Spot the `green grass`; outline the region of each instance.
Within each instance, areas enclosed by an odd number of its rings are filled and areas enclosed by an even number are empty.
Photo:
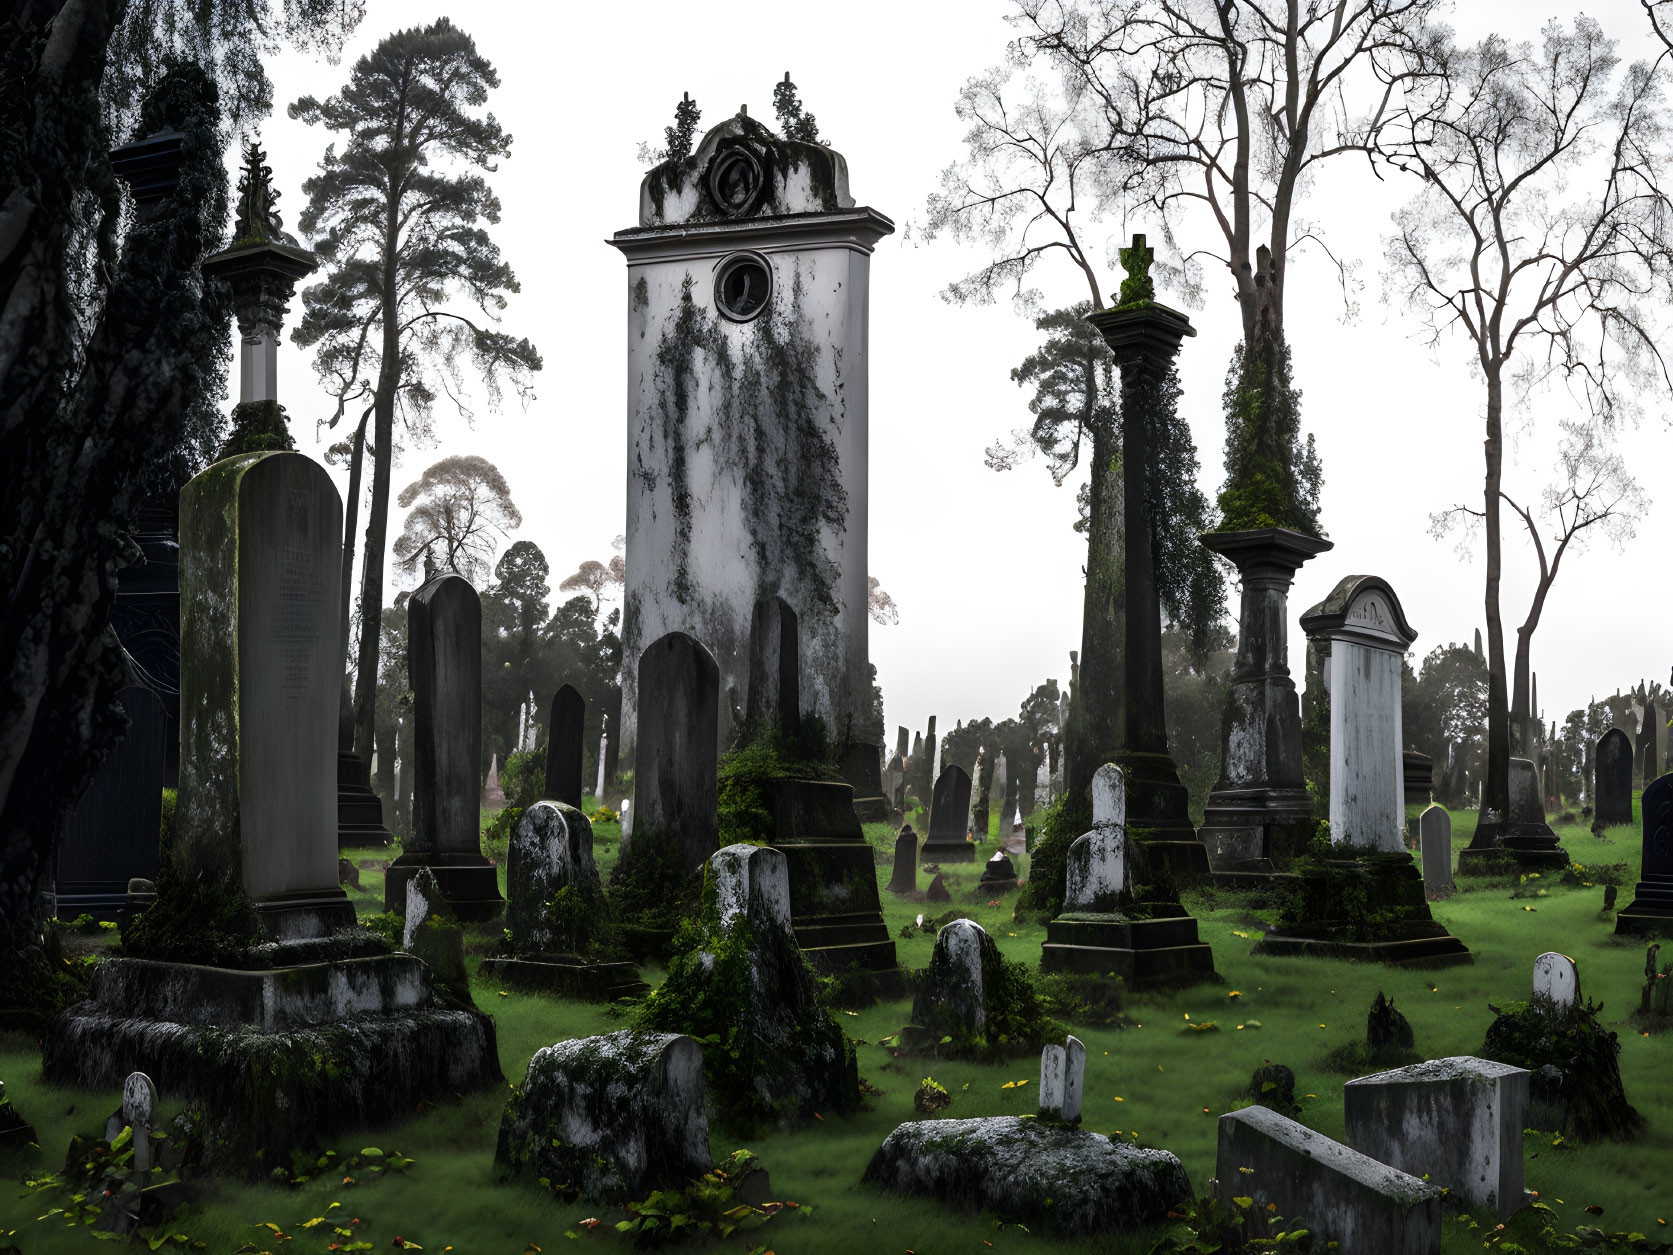
[[[1318,960],[1255,958],[1248,951],[1272,913],[1223,896],[1187,897],[1224,982],[1177,993],[1130,996],[1122,1022],[1075,1026],[1088,1051],[1085,1127],[1130,1133],[1180,1155],[1199,1193],[1213,1175],[1217,1115],[1242,1104],[1250,1073],[1267,1058],[1296,1070],[1303,1122],[1333,1138],[1343,1135],[1342,1076],[1324,1067],[1329,1051],[1363,1035],[1366,1010],[1380,989],[1411,1019],[1418,1049],[1429,1057],[1475,1053],[1492,1018],[1488,1005],[1526,997],[1534,956],[1555,948],[1579,960],[1583,993],[1604,1003],[1603,1020],[1622,1035],[1621,1068],[1628,1096],[1648,1120],[1645,1135],[1628,1145],[1553,1146],[1551,1136],[1526,1136],[1526,1182],[1557,1210],[1566,1230],[1582,1223],[1666,1235],[1657,1218],[1673,1221],[1665,1164],[1673,1161],[1673,1035],[1642,1037],[1627,1022],[1642,982],[1643,945],[1616,942],[1599,887],[1549,885],[1544,896],[1510,897],[1511,885],[1462,881],[1458,895],[1434,906],[1435,914],[1476,956],[1474,965],[1425,973]],[[628,1247],[611,1229],[620,1212],[554,1202],[532,1189],[498,1183],[492,1158],[503,1094],[458,1098],[333,1144],[340,1153],[373,1144],[417,1160],[407,1175],[353,1186],[317,1179],[296,1190],[213,1183],[206,1201],[178,1226],[213,1251],[325,1251],[328,1236],[293,1226],[326,1212],[362,1219],[357,1235],[386,1251],[397,1233],[430,1251],[507,1252]],[[695,1248],[729,1252],[762,1243],[783,1255],[820,1252],[1146,1251],[1148,1234],[1059,1245],[924,1201],[888,1197],[858,1183],[866,1162],[889,1129],[911,1117],[912,1093],[931,1074],[952,1092],[951,1117],[1031,1112],[1038,1075],[1034,1057],[990,1066],[902,1057],[875,1043],[907,1022],[909,1003],[897,1002],[838,1017],[859,1046],[861,1073],[881,1091],[861,1114],[740,1141],[714,1132],[717,1158],[744,1143],[770,1168],[775,1195],[810,1206],[813,1214],[787,1213],[740,1241]],[[72,1132],[93,1133],[119,1101],[116,1090],[89,1095],[44,1084],[35,1042],[0,1037],[0,1078],[43,1137],[37,1170],[55,1169]],[[533,1051],[552,1042],[621,1027],[607,1009],[498,990],[479,981],[472,986],[478,1004],[496,1017],[501,1064],[509,1081],[519,1079]],[[63,1200],[0,1190],[0,1227],[28,1254],[99,1250],[90,1233],[36,1217]],[[945,868],[956,906],[972,912],[1010,957],[1037,964],[1044,928],[1011,922],[1011,900],[973,899],[980,863]],[[1601,841],[1578,825],[1558,831],[1573,857],[1584,863],[1627,863],[1620,905],[1629,902],[1638,864],[1638,827],[1611,829]],[[902,901],[883,893],[885,918],[895,935],[920,912],[939,913],[945,906]],[[356,905],[364,914],[381,908],[382,870],[364,868]],[[914,969],[926,965],[934,942],[921,935],[896,941],[900,960]],[[598,824],[594,847],[606,875],[620,845],[617,825]],[[884,824],[866,826],[885,881],[892,861],[892,834]],[[1445,1251],[1478,1251],[1481,1236],[1448,1219]],[[495,925],[473,931],[469,949],[480,956],[499,936]],[[1455,815],[1454,848],[1468,845],[1473,814]],[[396,850],[351,851],[356,860],[388,860]],[[256,1225],[271,1221],[293,1237],[284,1243]],[[589,1215],[606,1221],[591,1233],[575,1226]],[[1218,1031],[1191,1032],[1184,1026],[1206,1020]],[[179,1102],[164,1094],[165,1115]]]

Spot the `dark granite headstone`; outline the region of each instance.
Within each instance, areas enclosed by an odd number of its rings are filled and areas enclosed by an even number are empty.
[[[1660,759],[1659,748],[1662,735],[1662,726],[1653,697],[1646,700],[1645,711],[1639,739],[1640,779],[1646,787],[1660,774]]]
[[[787,740],[794,741],[800,730],[800,672],[798,616],[781,596],[758,599],[752,614],[745,726],[752,737],[777,728]]]
[[[1617,933],[1636,934],[1673,931],[1673,773],[1653,781],[1643,792],[1641,799],[1643,823],[1642,868],[1633,903],[1628,909],[1617,913]]]
[[[953,861],[974,861],[974,851],[966,839],[970,808],[971,780],[965,770],[957,764],[949,764],[935,783],[932,799],[929,832],[924,848],[924,856],[932,860]]]
[[[905,894],[914,892],[916,888],[917,859],[919,840],[911,825],[907,824],[898,833],[895,844],[893,874],[887,887],[890,892]]]
[[[584,748],[585,701],[572,686],[565,684],[554,695],[550,709],[544,795],[545,799],[580,808],[582,797],[582,767]]]
[[[1610,728],[1598,739],[1594,752],[1593,797],[1596,824],[1605,827],[1629,824],[1632,820],[1633,749],[1629,736],[1620,728]]]
[[[1011,859],[1002,851],[998,851],[985,863],[978,887],[984,892],[1003,891],[1016,888],[1018,881],[1016,869]]]
[[[494,866],[481,854],[479,792],[481,733],[481,612],[479,595],[466,579],[450,571],[428,580],[409,600],[409,681],[412,690],[415,731],[414,758],[413,833],[386,875],[385,909],[405,913],[405,884],[420,866],[430,866],[450,907],[464,920],[492,919],[503,907]]]
[[[712,654],[694,638],[676,631],[657,639],[644,650],[638,664],[638,734],[631,848],[635,852],[666,841],[684,871],[697,871],[718,848],[717,783],[719,702],[719,668]],[[624,857],[630,843],[624,841]]]

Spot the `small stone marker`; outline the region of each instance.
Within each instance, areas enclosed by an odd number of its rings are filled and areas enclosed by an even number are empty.
[[[1594,771],[1593,786],[1596,823],[1604,827],[1630,824],[1632,820],[1633,749],[1630,739],[1621,728],[1610,728],[1598,739],[1594,752]]]
[[[1379,1161],[1442,1186],[1474,1208],[1492,1209],[1505,1219],[1523,1207],[1523,1133],[1529,1096],[1530,1072],[1521,1068],[1467,1056],[1438,1059],[1349,1081],[1344,1087],[1345,1137],[1349,1145]]]
[[[1017,871],[1009,856],[1001,848],[985,863],[978,887],[983,891],[1003,892],[1017,887],[1018,881]]]
[[[528,807],[518,820],[509,843],[507,873],[507,923],[513,949],[518,953],[548,953],[562,947],[562,939],[554,937],[545,919],[544,905],[566,887],[590,896],[599,893],[600,881],[592,851],[593,841],[590,822],[578,808],[544,799]]]
[[[709,860],[720,923],[724,927],[740,916],[746,916],[751,930],[759,936],[764,929],[787,934],[791,931],[791,917],[788,864],[784,854],[774,848],[747,844],[735,844],[717,851]]]
[[[1418,825],[1423,878],[1427,895],[1431,900],[1449,896],[1455,888],[1452,869],[1451,824],[1449,812],[1440,804],[1432,804],[1424,809],[1417,821]]]
[[[585,701],[573,686],[566,684],[557,690],[550,705],[544,787],[544,798],[578,808],[582,805],[582,770],[585,712]]]
[[[406,883],[406,909],[402,948],[427,963],[436,984],[456,988],[469,986],[463,946],[463,934],[456,923],[454,913],[431,867],[423,866]]]
[[[1571,1009],[1578,1004],[1580,996],[1580,984],[1577,965],[1573,959],[1555,952],[1548,952],[1536,957],[1533,972],[1532,991],[1535,998],[1546,997],[1559,1009]]]
[[[621,851],[626,851],[632,827],[632,800],[628,798],[623,798],[619,805],[621,841]]]
[[[1081,1114],[1085,1059],[1085,1046],[1071,1034],[1063,1045],[1050,1044],[1042,1049],[1039,1102],[1039,1117],[1068,1124],[1078,1123]]]
[[[1113,764],[1105,764],[1096,771],[1092,785],[1093,829],[1073,841],[1068,854],[1064,911],[1110,913],[1125,887],[1125,786],[1121,769]]]
[[[925,900],[943,902],[951,900],[951,894],[946,885],[944,875],[938,873],[933,878],[925,893]]]
[[[1255,1105],[1219,1117],[1216,1175],[1219,1199],[1230,1206],[1234,1197],[1253,1198],[1255,1211],[1271,1207],[1278,1216],[1304,1218],[1319,1250],[1332,1241],[1339,1251],[1383,1255],[1438,1255],[1441,1249],[1443,1187],[1410,1175],[1317,1133],[1266,1107]]]
[[[895,842],[893,874],[887,887],[888,891],[900,894],[908,894],[916,891],[918,836],[909,823],[900,829]]]
[[[146,1073],[135,1071],[126,1078],[123,1085],[122,1118],[133,1131],[134,1167],[137,1172],[146,1173],[151,1168],[149,1138],[157,1104],[157,1092],[154,1084]]]
[[[599,805],[603,805],[604,793],[607,784],[606,769],[609,753],[609,715],[605,714],[602,720],[602,727],[599,744],[596,784],[593,796]]]

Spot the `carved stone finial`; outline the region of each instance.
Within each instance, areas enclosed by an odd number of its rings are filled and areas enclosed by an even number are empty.
[[[283,230],[282,219],[276,207],[279,193],[271,187],[271,168],[265,164],[267,156],[256,141],[249,141],[245,149],[245,165],[239,181],[239,197],[234,236],[237,243],[253,241],[294,244],[296,240]]]
[[[1139,233],[1134,235],[1131,247],[1119,249],[1120,262],[1127,274],[1120,287],[1117,305],[1121,307],[1154,300],[1154,285],[1149,273],[1155,251],[1147,246],[1145,234]]]

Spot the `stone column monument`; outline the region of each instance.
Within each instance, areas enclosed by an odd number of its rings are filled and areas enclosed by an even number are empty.
[[[1300,702],[1288,668],[1287,595],[1299,567],[1333,545],[1329,542],[1281,527],[1204,534],[1200,543],[1236,564],[1241,580],[1238,647],[1222,722],[1222,772],[1207,802],[1201,837],[1215,871],[1269,872],[1287,868],[1313,810],[1303,774]]]
[[[1152,255],[1143,235],[1134,235],[1132,246],[1120,252],[1128,276],[1121,288],[1119,305],[1089,317],[1109,346],[1119,366],[1122,382],[1124,601],[1124,678],[1118,717],[1120,742],[1114,758],[1127,784],[1127,829],[1153,867],[1164,867],[1175,876],[1199,876],[1209,871],[1209,860],[1189,818],[1188,793],[1169,751],[1163,692],[1160,604],[1152,558],[1155,524],[1147,507],[1144,475],[1153,452],[1155,417],[1150,402],[1171,368],[1183,339],[1196,333],[1185,315],[1155,302],[1149,271]]]
[[[823,145],[785,139],[741,112],[708,132],[689,156],[669,159],[648,172],[641,185],[638,222],[610,240],[627,258],[628,444],[624,657],[632,660],[669,632],[686,632],[715,657],[721,692],[747,704],[751,613],[761,598],[782,597],[801,620],[802,713],[822,719],[862,820],[886,819],[878,752],[886,733],[873,713],[868,647],[868,323],[870,254],[894,228],[888,217],[853,202],[844,158]],[[624,668],[619,743],[630,764],[640,737],[642,701],[632,664]],[[734,702],[721,701],[717,745],[734,742]]]

